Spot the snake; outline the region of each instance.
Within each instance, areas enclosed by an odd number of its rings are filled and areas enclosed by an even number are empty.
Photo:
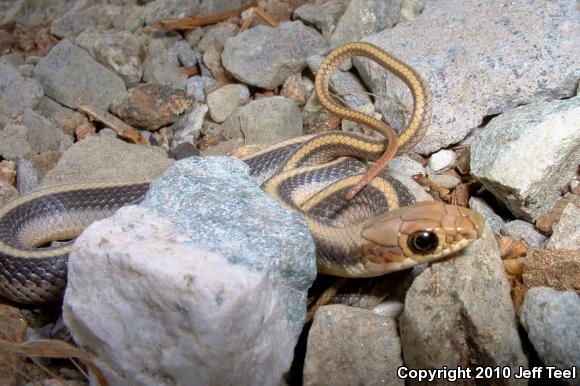
[[[427,83],[409,66],[391,54],[369,43],[356,42],[334,49],[324,59],[316,75],[315,88],[319,100],[326,109],[340,118],[359,122],[382,134],[384,138],[374,138],[351,132],[331,131],[307,135],[284,141],[243,158],[253,176],[265,192],[276,199],[289,210],[297,212],[304,217],[315,242],[318,272],[341,277],[374,277],[409,268],[418,264],[434,261],[459,251],[482,235],[483,219],[481,215],[466,208],[435,202],[417,202],[406,186],[384,171],[385,164],[397,154],[411,150],[423,137],[431,119],[431,94]],[[72,241],[55,245],[54,240],[72,240],[93,222],[110,216],[121,207],[142,202],[151,181],[113,181],[70,184],[37,191],[17,199],[0,208],[0,295],[19,303],[38,304],[60,301],[66,286],[68,256],[72,250]],[[329,89],[332,75],[343,61],[359,56],[369,58],[402,80],[410,89],[415,104],[407,125],[400,134],[383,121],[349,108],[334,99]]]

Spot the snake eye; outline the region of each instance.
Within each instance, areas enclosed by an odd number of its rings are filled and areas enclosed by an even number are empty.
[[[408,245],[411,250],[415,253],[420,254],[427,254],[431,252],[436,249],[439,243],[438,237],[435,233],[427,231],[419,231],[410,235],[408,239]]]

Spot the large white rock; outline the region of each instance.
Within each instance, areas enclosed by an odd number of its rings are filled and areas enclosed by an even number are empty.
[[[549,211],[560,197],[561,192],[575,175],[580,159],[580,96],[569,99],[535,103],[513,109],[493,119],[473,140],[471,146],[471,174],[508,207],[515,216],[528,220],[535,219]]]
[[[306,291],[315,277],[314,245],[307,227],[299,216],[285,211],[276,201],[265,195],[248,175],[246,164],[231,158],[190,158],[178,162],[154,183],[142,205],[123,208],[110,218],[92,225],[77,240],[69,261],[69,280],[64,303],[64,319],[78,344],[92,354],[112,385],[138,384],[143,385],[216,385],[245,384],[278,385],[284,372],[289,369],[306,310]]]

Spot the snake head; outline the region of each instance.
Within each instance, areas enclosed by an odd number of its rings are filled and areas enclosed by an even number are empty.
[[[363,225],[361,236],[363,240],[363,261],[369,277],[408,268],[421,263],[431,262],[452,254],[461,250],[482,235],[484,224],[483,217],[478,213],[463,207],[444,204],[440,202],[421,202],[410,206],[398,208],[381,216],[373,218]]]

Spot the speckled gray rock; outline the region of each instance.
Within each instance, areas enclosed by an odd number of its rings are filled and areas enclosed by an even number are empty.
[[[30,145],[32,151],[39,153],[43,153],[49,151],[62,151],[72,146],[74,141],[73,137],[65,134],[45,118],[34,111],[30,109],[26,109],[22,116],[22,124],[27,127],[27,140]]]
[[[91,27],[102,29],[107,29],[112,27],[110,18],[106,18],[105,6],[101,5],[93,5],[95,2],[85,1],[73,2],[71,8],[63,15],[52,22],[50,32],[59,38],[71,38],[77,36],[85,30]]]
[[[246,84],[266,89],[272,89],[282,84],[287,77],[301,71],[306,65],[306,58],[316,54],[324,54],[327,49],[326,39],[315,30],[306,26],[300,21],[281,23],[278,28],[259,26],[243,32],[238,35],[227,40],[222,55],[222,62],[225,68],[229,72],[237,79]]]
[[[469,207],[474,210],[481,214],[484,218],[486,225],[491,228],[495,232],[499,232],[501,228],[505,225],[505,221],[498,215],[494,211],[485,201],[479,198],[475,197],[471,197],[469,200]]]
[[[64,303],[64,319],[78,345],[90,348],[99,367],[108,378],[111,385],[132,384],[152,385],[165,384],[169,378],[172,384],[189,384],[193,378],[200,384],[244,384],[279,385],[282,375],[289,369],[306,312],[306,293],[316,274],[314,245],[306,224],[298,215],[287,212],[274,199],[267,196],[249,175],[246,164],[232,158],[194,158],[179,161],[152,185],[143,203],[138,206],[123,208],[110,218],[93,224],[77,239],[69,261],[69,280]]]
[[[225,135],[228,139],[239,138],[244,138],[246,144],[273,144],[281,141],[299,136],[303,134],[302,120],[300,108],[295,102],[283,97],[273,97],[269,98],[264,98],[250,102],[246,105],[235,110],[222,125],[223,131]]]
[[[387,164],[387,170],[393,170],[398,171],[403,174],[409,177],[418,174],[426,175],[425,169],[422,164],[406,155],[401,155],[396,157]]]
[[[206,103],[205,87],[211,86],[211,85],[215,84],[215,80],[211,77],[205,76],[193,76],[188,79],[186,89],[187,95],[192,96],[196,99],[195,100],[201,103]]]
[[[204,119],[208,111],[208,105],[197,103],[193,103],[191,107],[172,125],[173,133],[170,149],[175,149],[180,145],[186,143],[190,143],[194,145],[201,134],[204,121]]]
[[[4,180],[0,180],[0,208],[17,198],[19,195],[19,193],[17,189]]]
[[[17,175],[16,186],[19,193],[23,195],[27,194],[33,190],[38,184],[38,174],[36,169],[30,160],[22,157],[17,160]]]
[[[505,224],[501,230],[501,234],[512,238],[519,239],[523,240],[529,247],[536,248],[543,248],[547,240],[546,236],[537,231],[532,224],[521,220],[515,220],[509,222]]]
[[[143,72],[143,62],[146,52],[144,39],[125,31],[117,32],[97,32],[93,30],[85,31],[74,39],[75,44],[89,52],[96,60],[114,72],[124,80],[127,87],[131,87],[137,85],[141,80]]]
[[[60,127],[61,122],[65,119],[69,117],[73,110],[66,107],[46,96],[41,98],[41,99],[38,105],[34,110],[45,118],[49,120],[54,126]]]
[[[473,129],[479,126],[485,116],[500,113],[516,106],[540,100],[574,96],[580,69],[580,44],[580,32],[575,0],[565,0],[547,3],[542,0],[507,3],[497,0],[486,1],[468,0],[460,2],[427,2],[423,13],[414,19],[365,39],[386,49],[407,62],[427,80],[433,93],[433,121],[426,136],[415,149],[422,154],[428,154],[462,139]],[[389,123],[397,129],[404,127],[403,117],[412,105],[412,100],[406,86],[377,66],[365,60],[354,60],[355,64],[369,88],[382,98],[377,104],[377,108]]]
[[[371,0],[351,0],[347,8],[337,24],[336,29],[330,39],[332,46],[336,47],[351,42],[358,41],[367,36],[392,27],[399,18],[401,6],[401,0],[385,0],[381,1]]]
[[[523,352],[517,329],[517,324],[510,294],[510,286],[506,278],[496,241],[490,229],[486,228],[481,239],[476,241],[450,260],[438,263],[423,271],[414,281],[406,296],[404,311],[399,324],[405,365],[410,368],[448,368],[476,366],[510,366],[513,374],[518,370],[518,366],[527,366],[527,359]],[[522,380],[511,379],[510,384],[528,384]],[[434,380],[435,384],[447,384],[446,379]],[[410,385],[418,384],[411,379]]]
[[[344,13],[349,2],[348,0],[328,0],[321,4],[317,3],[306,3],[296,9],[293,14],[294,18],[315,26],[325,34],[334,32],[337,23],[339,19]]]
[[[8,160],[14,160],[20,157],[22,157],[31,152],[31,147],[27,139],[27,134],[28,130],[25,126],[13,124],[7,124],[0,132],[0,156]]]
[[[239,28],[237,25],[228,23],[221,23],[216,25],[205,27],[203,36],[197,45],[197,49],[203,53],[208,50],[210,46],[214,45],[220,52],[223,48],[227,39],[234,36],[239,32]]]
[[[303,385],[379,385],[383,384],[394,385],[405,385],[404,380],[397,378],[397,368],[403,365],[400,342],[396,322],[392,319],[376,315],[371,311],[340,305],[323,306],[318,310],[308,336],[308,344],[304,366]]]
[[[580,318],[580,296],[574,291],[561,292],[545,287],[536,287],[528,290],[519,312],[520,321],[526,330],[529,338],[541,359],[546,366],[555,366],[560,369],[580,368],[580,329],[578,325]],[[576,373],[577,379],[569,380],[569,384],[576,384],[580,378],[580,374]]]
[[[176,52],[168,49],[162,39],[152,39],[149,43],[143,70],[143,81],[147,83],[152,83],[170,86],[176,89],[186,89],[187,85],[187,76],[179,71],[179,62]]]
[[[413,19],[419,15],[423,11],[425,4],[425,0],[402,0],[401,5],[400,15],[397,24]]]
[[[545,248],[552,249],[559,249],[576,250],[580,249],[580,209],[570,202],[564,209],[558,223],[553,226],[553,233],[548,242]]]
[[[436,174],[428,176],[430,177],[428,178],[433,182],[437,184],[446,189],[452,189],[458,186],[461,182],[460,178],[457,177],[453,175],[441,174]]]
[[[529,220],[534,220],[550,210],[559,197],[562,190],[575,175],[578,165],[580,149],[580,97],[576,97],[567,100],[535,103],[513,109],[493,119],[474,139],[471,146],[471,174],[509,208],[517,217]]]
[[[35,69],[34,76],[42,86],[46,94],[60,103],[68,107],[75,108],[80,104],[92,104],[107,110],[113,97],[118,94],[127,91],[122,79],[99,63],[85,51],[66,40],[62,40],[50,50],[49,54],[40,60]]]
[[[211,117],[213,121],[220,123],[226,120],[229,115],[239,106],[246,104],[249,99],[249,89],[244,84],[229,84],[210,93],[207,97],[208,105]]]
[[[147,3],[146,20],[147,24],[151,24],[161,19],[174,18],[179,18],[187,16],[192,13],[203,15],[207,15],[227,11],[239,7],[243,4],[243,0],[156,0]]]
[[[33,79],[23,77],[14,66],[0,59],[0,121],[13,119],[21,114],[27,108],[34,108],[39,104],[40,100],[43,96],[43,90],[39,83]]]
[[[334,74],[330,82],[330,87],[332,91],[341,96],[341,98],[349,107],[367,114],[372,115],[375,111],[373,102],[371,100],[369,95],[356,91],[364,91],[365,87],[358,77],[356,77],[352,72],[337,70]],[[318,69],[324,58],[319,55],[314,55],[308,58],[307,63],[311,72],[316,75]]]
[[[90,136],[85,139],[76,143],[63,154],[55,168],[48,172],[41,182],[39,188],[73,183],[101,181],[139,181],[152,180],[166,170],[174,161],[170,159],[160,150],[153,148],[147,148],[127,143],[114,137],[102,136]]]

